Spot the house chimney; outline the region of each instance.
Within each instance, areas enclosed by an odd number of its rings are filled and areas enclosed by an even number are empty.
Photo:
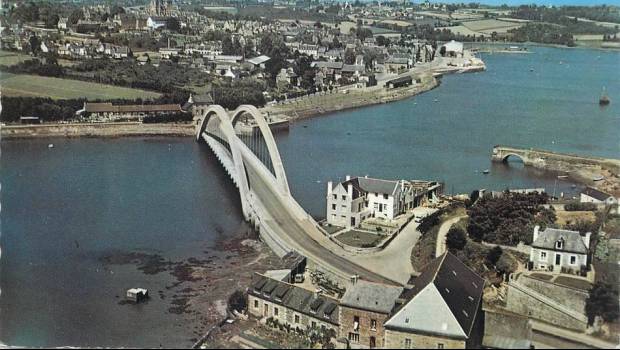
[[[349,183],[347,187],[347,191],[348,195],[351,199],[353,199],[352,194],[353,196],[353,187],[351,183]]]
[[[345,177],[346,181],[348,181],[352,178],[351,177],[350,175],[346,175],[346,179]]]
[[[537,224],[534,228],[533,236],[533,240],[531,241],[535,242],[537,239],[539,234],[540,226],[538,225]]]
[[[590,247],[590,244],[591,232],[587,232],[583,238],[582,236],[582,239],[587,249],[591,248]]]
[[[328,196],[331,195],[332,191],[332,181],[328,181],[327,186],[327,192]]]

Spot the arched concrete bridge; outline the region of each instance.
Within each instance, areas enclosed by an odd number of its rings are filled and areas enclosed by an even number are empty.
[[[220,106],[213,105],[207,109],[196,125],[196,140],[205,140],[227,172],[239,190],[243,214],[246,220],[252,222],[262,238],[277,255],[282,256],[291,251],[296,251],[308,258],[310,265],[314,265],[336,278],[342,283],[347,282],[354,274],[365,280],[393,284],[401,284],[374,272],[355,263],[353,257],[338,253],[338,247],[324,235],[315,221],[291,196],[286,175],[278,149],[268,124],[262,115],[254,106],[244,105],[229,113]],[[236,126],[243,114],[244,118],[253,118],[258,128],[249,135],[243,135]]]

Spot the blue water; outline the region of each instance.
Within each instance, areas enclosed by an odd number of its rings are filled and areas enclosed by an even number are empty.
[[[349,175],[366,175],[384,178],[426,179],[445,181],[447,193],[467,193],[479,188],[496,189],[532,187],[546,187],[551,194],[556,187],[556,194],[574,195],[579,188],[572,189],[571,184],[546,173],[516,165],[491,164],[490,157],[493,146],[499,144],[547,149],[555,151],[620,158],[620,52],[539,47],[530,47],[531,54],[504,54],[482,55],[488,70],[484,72],[445,76],[439,88],[407,100],[348,111],[295,123],[288,134],[278,134],[278,143],[295,197],[315,216],[324,215],[325,182],[330,179],[336,181]],[[604,86],[613,103],[604,109],[597,104]],[[479,174],[483,169],[491,169],[490,175]]]
[[[110,254],[137,251],[157,253],[167,259],[186,259],[212,247],[216,239],[233,235],[243,228],[237,191],[206,146],[187,138],[121,138],[117,139],[66,139],[1,141],[0,165],[2,187],[0,285],[0,342],[16,345],[39,346],[189,346],[194,335],[183,317],[168,313],[169,300],[152,299],[147,305],[134,308],[118,304],[118,297],[129,287],[142,286],[156,291],[173,282],[168,274],[145,275],[132,265],[103,265],[100,259]],[[342,179],[348,174],[400,179],[424,179],[445,181],[447,192],[469,192],[476,188],[539,187],[574,194],[571,183],[557,180],[556,176],[514,164],[490,164],[490,152],[496,143],[610,157],[619,157],[620,97],[620,52],[531,47],[529,55],[483,55],[488,68],[487,72],[446,76],[439,88],[411,99],[295,122],[289,132],[276,135],[293,194],[312,215],[324,216],[326,181]],[[613,104],[601,109],[597,101],[605,85]],[[479,173],[490,168],[489,176]]]

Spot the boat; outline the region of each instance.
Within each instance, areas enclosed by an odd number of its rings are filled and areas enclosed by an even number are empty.
[[[49,145],[48,143],[48,148],[53,148],[54,146],[54,144],[50,143]]]
[[[568,178],[568,175],[558,175],[558,177],[557,175],[558,179],[563,179]]]
[[[601,181],[605,178],[601,175],[596,175],[598,176],[595,176],[591,179],[594,181]]]
[[[610,100],[606,93],[605,88],[603,88],[603,93],[599,100],[599,105],[604,106],[604,105],[608,105],[610,104]]]
[[[485,174],[489,174],[490,172],[490,170],[489,169],[485,169],[485,171],[484,169],[482,173]]]

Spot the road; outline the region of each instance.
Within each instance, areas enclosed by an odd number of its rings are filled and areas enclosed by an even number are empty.
[[[262,218],[269,226],[278,231],[277,235],[291,247],[307,257],[311,260],[321,262],[338,270],[347,276],[357,275],[361,278],[370,281],[391,284],[397,284],[396,282],[357,264],[333,252],[341,249],[323,235],[310,219],[300,219],[292,214],[291,209],[286,207],[279,196],[273,191],[271,186],[253,169],[251,163],[247,162],[246,167],[250,181],[250,188],[262,202],[265,210],[269,213],[275,213],[278,218]]]
[[[450,219],[446,221],[440,226],[437,237],[436,244],[436,248],[435,257],[442,255],[446,250],[446,237],[448,232],[451,227],[461,219],[466,217],[466,215],[461,215],[463,216],[458,216]]]

